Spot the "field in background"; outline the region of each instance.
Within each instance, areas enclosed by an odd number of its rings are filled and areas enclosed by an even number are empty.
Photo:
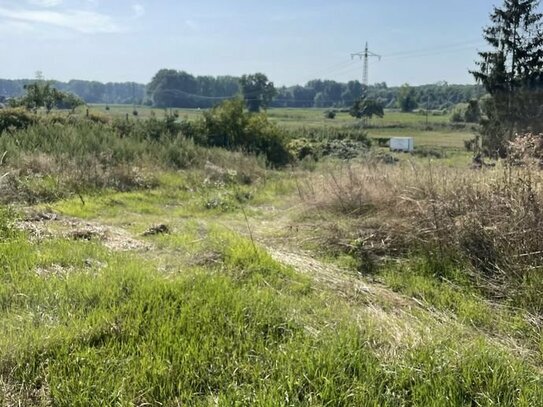
[[[370,122],[367,130],[370,137],[376,138],[402,136],[414,137],[416,146],[462,149],[464,145],[464,141],[472,138],[475,133],[469,125],[461,124],[454,126],[450,123],[450,115],[435,115],[431,113],[428,116],[416,113],[404,113],[396,111],[386,111],[384,118],[373,118]],[[308,108],[274,108],[268,110],[268,115],[271,120],[280,126],[293,130],[297,128],[314,128],[333,127],[356,126],[359,121],[351,117],[348,113],[338,112],[335,119],[326,119],[323,113],[330,109]],[[127,115],[132,119],[134,109],[138,112],[137,118],[148,118],[152,116],[161,117],[168,113],[178,112],[180,118],[187,120],[194,120],[202,115],[203,110],[197,109],[159,109],[142,106],[118,105],[110,105],[107,111],[105,105],[92,105],[89,111],[107,114],[116,117],[123,117]]]

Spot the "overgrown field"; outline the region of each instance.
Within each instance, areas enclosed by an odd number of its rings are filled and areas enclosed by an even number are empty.
[[[358,133],[335,130],[305,129],[302,137],[323,149],[338,141],[361,149],[361,154],[346,160],[333,155],[297,161],[302,146],[260,117],[241,117],[233,104],[190,126],[168,119],[117,121],[101,117],[59,120],[41,119],[0,133],[0,332],[0,406],[188,405],[341,406],[543,406],[543,342],[541,338],[543,245],[542,232],[543,177],[536,166],[502,164],[476,171],[449,158],[400,155],[399,161],[387,160]],[[284,148],[289,157],[288,164],[268,161]],[[233,116],[241,126],[223,129]]]

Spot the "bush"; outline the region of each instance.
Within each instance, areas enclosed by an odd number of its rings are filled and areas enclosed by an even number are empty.
[[[110,188],[119,191],[154,188],[158,183],[152,173],[158,170],[175,170],[191,168],[203,168],[208,161],[237,172],[240,183],[250,183],[262,175],[264,163],[253,156],[216,148],[205,148],[201,146],[203,138],[197,125],[176,121],[172,115],[162,120],[154,119],[137,121],[115,120],[110,122],[92,121],[85,117],[69,116],[48,116],[41,117],[35,124],[11,134],[0,134],[0,150],[3,156],[3,165],[10,174],[0,182],[0,202],[24,202],[28,203],[49,202],[68,197],[74,193],[90,193],[103,188]],[[264,126],[262,116],[256,115],[248,120],[246,131],[259,136],[255,140],[254,150],[266,151],[269,160],[279,164],[285,155],[281,139],[274,126]]]
[[[328,110],[324,112],[324,114],[325,118],[330,119],[335,119],[336,115],[336,111],[332,110]]]
[[[467,123],[478,123],[481,118],[481,111],[480,106],[478,100],[472,100],[466,103],[457,104],[453,110],[450,121],[453,123],[458,123],[462,122]]]
[[[0,134],[1,134],[7,131],[11,131],[10,132],[27,128],[33,124],[37,122],[37,116],[33,114],[22,108],[11,108],[7,109],[0,109]]]
[[[453,111],[450,119],[452,123],[461,123],[465,121],[464,117],[466,108],[465,109],[465,104],[461,104],[463,105],[457,105],[454,109]]]
[[[359,142],[363,144],[367,147],[371,147],[372,139],[368,137],[368,134],[366,130],[349,126],[350,127],[336,127],[310,128],[304,127],[289,131],[288,138],[292,140],[303,139],[313,142],[327,142],[333,140],[349,140]]]
[[[206,145],[220,147],[232,150],[239,150],[264,155],[272,165],[281,166],[291,161],[291,157],[286,146],[286,136],[279,128],[270,122],[265,114],[259,113],[248,113],[244,111],[244,104],[242,100],[238,99],[225,102],[205,113],[204,118],[199,123],[199,127]]]
[[[419,157],[428,158],[433,158],[440,159],[445,157],[445,153],[443,150],[439,150],[434,148],[423,147],[419,147],[414,150],[412,154]]]

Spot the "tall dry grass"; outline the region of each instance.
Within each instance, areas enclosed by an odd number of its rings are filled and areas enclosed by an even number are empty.
[[[543,268],[543,172],[531,165],[514,166],[503,163],[494,168],[480,170],[451,168],[432,163],[423,164],[410,162],[395,166],[371,163],[339,166],[320,173],[299,186],[300,195],[313,211],[338,215],[351,224],[336,236],[327,236],[329,247],[332,241],[344,248],[370,258],[401,257],[407,253],[423,250],[442,257],[454,258],[469,266],[465,269],[485,281],[485,287],[498,296],[504,296],[503,289],[510,280],[523,281],[534,279]],[[338,227],[332,221],[331,232]]]

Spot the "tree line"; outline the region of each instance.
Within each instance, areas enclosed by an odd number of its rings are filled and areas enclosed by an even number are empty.
[[[328,80],[314,79],[303,85],[273,88],[273,100],[268,101],[268,107],[294,107],[349,108],[362,97],[377,101],[386,108],[400,108],[406,112],[417,108],[448,109],[459,103],[466,103],[474,99],[478,99],[486,92],[482,86],[472,85],[452,85],[445,82],[420,86],[388,86],[383,82],[366,87],[356,80],[345,83]],[[68,82],[50,81],[51,86],[61,91],[74,94],[87,103],[114,104],[144,104],[162,108],[172,107],[185,108],[207,108],[215,106],[222,101],[242,94],[242,85],[243,77],[225,76],[195,76],[183,71],[163,69],[156,74],[148,85],[129,82],[125,83],[102,83],[94,81],[72,80]],[[10,98],[24,96],[26,86],[32,84],[34,80],[0,80],[0,97]]]
[[[390,87],[384,82],[368,86],[364,86],[356,80],[345,83],[328,80],[314,79],[302,86],[278,87],[272,91],[268,89],[267,93],[275,96],[267,104],[272,107],[294,107],[307,108],[311,107],[328,108],[349,108],[362,97],[377,101],[387,108],[399,108],[405,111],[412,111],[418,107],[432,109],[448,109],[459,103],[466,103],[485,94],[484,87],[477,85],[451,85],[445,82],[420,86],[411,86],[407,85]],[[147,101],[155,107],[203,108],[212,107],[221,101],[243,93],[244,80],[249,76],[238,77],[226,76],[213,77],[207,76],[194,76],[184,71],[168,70],[164,69],[158,72],[147,87]],[[254,74],[253,78],[260,77],[261,86],[274,86],[263,74]]]
[[[87,103],[106,104],[142,104],[146,96],[145,85],[132,82],[120,83],[103,83],[95,81],[73,80],[68,82],[52,81],[47,81],[52,87],[62,92],[73,94],[77,96]],[[39,81],[30,79],[14,80],[0,79],[0,98],[17,98],[22,97],[26,94],[25,87],[32,85]]]

